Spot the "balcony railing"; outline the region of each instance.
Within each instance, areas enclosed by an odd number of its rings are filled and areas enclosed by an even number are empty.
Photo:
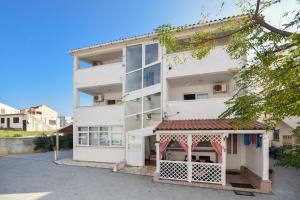
[[[92,67],[75,70],[74,75],[75,84],[76,88],[82,88],[86,87],[102,85],[119,84],[121,83],[122,79],[121,80],[123,70],[122,68],[122,64],[123,63],[119,62],[118,63],[114,63],[110,64],[95,66]]]
[[[95,106],[91,106],[77,107],[74,111],[74,121],[79,125],[85,126],[90,125],[123,125],[124,119],[124,109],[123,104],[119,105],[115,105]]]
[[[226,110],[226,107],[225,102],[231,98],[229,97],[225,97],[221,98],[212,98],[200,100],[186,101],[180,100],[182,101],[168,101],[167,104],[167,113],[170,119],[200,119],[217,118],[220,114]]]

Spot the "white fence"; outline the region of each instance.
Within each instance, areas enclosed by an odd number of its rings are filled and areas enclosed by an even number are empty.
[[[175,180],[186,181],[200,182],[209,183],[222,184],[222,164],[220,163],[206,163],[192,162],[174,161],[160,160],[160,178],[163,179]]]

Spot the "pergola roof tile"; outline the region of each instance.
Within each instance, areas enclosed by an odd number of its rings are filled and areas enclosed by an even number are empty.
[[[235,119],[194,119],[192,120],[166,120],[161,122],[156,128],[156,130],[265,130],[266,126],[262,123],[256,121],[252,123],[246,122],[240,122]]]

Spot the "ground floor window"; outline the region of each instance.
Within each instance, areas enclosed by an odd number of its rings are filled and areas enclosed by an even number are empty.
[[[13,123],[19,123],[19,117],[14,117],[13,119]]]
[[[123,146],[123,128],[120,126],[92,126],[90,127],[78,127],[78,145],[92,146],[109,147],[118,147]]]
[[[280,129],[274,129],[273,134],[273,140],[275,141],[279,141],[280,137],[279,139]]]

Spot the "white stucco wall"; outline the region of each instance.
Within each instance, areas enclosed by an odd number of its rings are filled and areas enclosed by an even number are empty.
[[[259,176],[262,177],[263,169],[262,150],[262,148],[256,148],[255,144],[245,145],[245,164],[247,168],[248,168]]]
[[[243,60],[233,60],[228,54],[224,48],[224,46],[218,46],[211,51],[209,55],[200,60],[193,58],[190,52],[185,52],[166,55],[164,57],[165,62],[164,67],[166,68],[165,73],[165,77],[169,78],[173,78],[182,76],[186,76],[198,74],[212,73],[216,72],[227,71],[234,68],[241,67],[244,62]],[[186,61],[181,64],[175,64],[174,57],[184,61]],[[168,70],[170,65],[172,69]]]
[[[77,126],[89,126],[89,125],[93,126],[98,125],[96,126],[103,125],[119,125],[123,126],[124,118],[124,105],[108,105],[104,106],[99,106],[83,107],[79,107],[74,110],[74,122],[75,122]]]
[[[174,119],[208,119],[217,118],[222,112],[226,110],[226,106],[224,102],[228,100],[230,98],[211,98],[213,99],[208,99],[189,101],[168,101],[166,110],[169,116],[169,119],[173,120]]]
[[[74,83],[76,88],[81,88],[99,85],[105,85],[121,83],[121,79],[123,71],[122,64],[123,63],[117,62],[119,63],[114,63],[110,64],[95,66],[87,68],[78,69],[74,71]]]
[[[125,156],[125,149],[123,148],[110,148],[90,147],[85,147],[79,146],[81,147],[76,146],[73,150],[73,159],[75,160],[88,161],[98,162],[117,163],[123,161]]]

